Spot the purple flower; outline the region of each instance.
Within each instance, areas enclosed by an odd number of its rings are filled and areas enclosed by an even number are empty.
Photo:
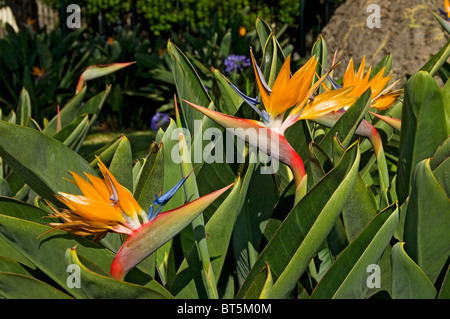
[[[165,113],[156,112],[152,118],[151,121],[151,130],[155,132],[156,132],[160,129],[158,128],[163,128],[170,122],[169,117],[169,115]]]
[[[233,72],[234,71],[238,72],[242,71],[244,66],[245,67],[250,66],[251,64],[250,58],[245,57],[247,56],[237,55],[230,55],[225,59],[224,63],[226,67],[225,72],[229,74]]]

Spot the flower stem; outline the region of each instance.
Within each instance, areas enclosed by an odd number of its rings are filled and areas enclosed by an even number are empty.
[[[389,204],[388,194],[388,190],[390,186],[388,169],[383,146],[381,138],[378,132],[375,127],[368,122],[363,120],[357,129],[356,134],[367,137],[372,145],[378,165],[377,165],[379,176],[380,182],[381,198],[380,209]]]
[[[280,136],[280,160],[289,166],[294,176],[294,180],[296,188],[295,193],[295,198],[294,205],[296,205],[303,197],[306,193],[307,187],[307,176],[302,158],[300,156],[284,138],[285,137]]]
[[[199,216],[194,219],[191,224],[193,229],[196,247],[202,264],[202,278],[209,299],[218,299],[218,293],[215,278],[210,259],[206,238],[205,227],[203,213],[200,213]],[[182,152],[181,172],[184,177],[191,173],[193,169],[190,160],[190,153],[183,134],[181,132],[179,136],[180,149]],[[198,190],[194,174],[192,173],[184,183],[184,188],[187,202],[188,201],[199,198]]]
[[[290,167],[294,175],[294,179],[296,187],[294,205],[296,205],[303,197],[306,193],[307,187],[307,174],[306,174],[303,162],[300,156],[296,153],[297,155],[294,162],[290,165]]]

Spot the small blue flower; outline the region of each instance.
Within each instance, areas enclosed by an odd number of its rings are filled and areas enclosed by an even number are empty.
[[[164,128],[170,122],[169,117],[169,115],[165,113],[156,112],[152,118],[151,121],[151,130],[155,132],[156,132],[160,129],[158,128]]]
[[[251,65],[251,63],[250,59],[245,56],[239,55],[231,55],[226,58],[224,62],[225,66],[226,67],[225,72],[229,74],[233,72],[241,72],[245,66],[246,67],[247,67]]]

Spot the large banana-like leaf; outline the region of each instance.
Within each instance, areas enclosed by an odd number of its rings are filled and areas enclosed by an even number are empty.
[[[406,84],[405,91],[405,99],[402,112],[402,124],[399,150],[398,171],[396,186],[399,202],[402,204],[410,192],[411,176],[415,167],[420,161],[433,155],[439,145],[447,138],[448,134],[446,122],[445,106],[442,92],[435,80],[428,72],[420,71],[411,77]]]
[[[173,75],[177,89],[178,96],[182,100],[184,99],[200,105],[209,105],[212,101],[207,92],[204,86],[200,80],[197,73],[185,55],[173,42],[169,41],[167,45],[167,48],[171,58]],[[194,133],[194,121],[202,119],[203,115],[199,112],[181,102],[181,108],[185,125],[193,137]]]
[[[67,146],[45,135],[37,130],[0,121],[0,155],[7,164],[13,169],[16,174],[38,194],[51,201],[58,202],[54,195],[58,192],[65,192],[75,194],[79,194],[78,187],[66,179],[71,170],[83,176],[84,172],[96,175],[95,172],[83,158]]]
[[[70,296],[60,291],[54,287],[46,283],[31,276],[20,274],[0,271],[0,296],[10,299],[70,299]]]
[[[144,225],[129,236],[117,254],[111,266],[111,273],[115,278],[123,280],[128,272],[133,268],[141,261],[152,253],[177,234],[184,228],[207,207],[232,185],[226,187],[204,196],[175,209],[158,214],[154,219]]]
[[[346,152],[339,163],[317,184],[313,187],[288,215],[274,236],[259,257],[239,292],[237,297],[243,297],[251,285],[256,275],[264,266],[266,261],[269,264],[274,281],[273,292],[273,298],[286,298],[293,289],[313,257],[334,226],[337,218],[351,191],[356,177],[359,165],[359,154],[358,143],[354,143]]]
[[[424,272],[433,283],[436,281],[450,254],[450,232],[448,232],[450,225],[450,201],[446,192],[438,182],[430,167],[430,159],[426,159],[417,164],[412,175],[412,189],[409,198],[405,218],[404,233],[405,251]],[[448,160],[441,164],[449,172],[450,163]]]
[[[84,298],[88,297],[84,291],[74,288],[70,288],[67,284],[67,280],[69,275],[65,259],[66,249],[77,246],[77,251],[85,266],[101,275],[107,276],[114,256],[112,252],[93,242],[83,237],[72,235],[62,231],[55,231],[43,236],[40,236],[51,229],[51,227],[33,222],[13,217],[0,214],[0,237],[24,256],[43,272],[53,280],[69,294],[76,298]],[[132,274],[130,271],[129,280],[157,291],[167,296],[171,296],[162,286],[143,273],[138,269],[134,269]]]
[[[80,290],[85,294],[87,298],[96,299],[162,299],[173,298],[167,291],[161,290],[156,290],[143,286],[116,280],[110,277],[96,273],[84,266],[79,259],[75,248],[68,248],[66,252],[66,263],[69,265],[76,265],[80,275],[79,282],[79,288],[71,288]]]
[[[391,253],[392,267],[392,299],[433,299],[436,297],[437,291],[430,280],[423,271],[407,254],[404,249],[404,242],[402,243],[397,243],[393,248]]]
[[[369,265],[377,265],[377,263],[390,241],[398,223],[399,214],[395,203],[376,216],[339,256],[324,276],[315,289],[311,297],[324,299],[333,298],[354,298],[359,299],[364,298],[369,288],[367,282]],[[379,271],[387,271],[385,268]]]

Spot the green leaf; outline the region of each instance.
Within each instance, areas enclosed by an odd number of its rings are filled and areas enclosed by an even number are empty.
[[[407,210],[405,216],[404,235],[403,239],[406,244],[405,249],[407,253],[416,264],[420,267],[430,280],[434,283],[446,262],[450,254],[450,232],[448,232],[450,225],[450,201],[446,193],[438,183],[430,167],[430,158],[420,162],[416,167],[413,173],[412,180],[412,190],[408,202]]]
[[[61,231],[54,231],[46,235],[40,236],[51,229],[51,227],[25,220],[0,214],[0,237],[13,247],[29,260],[70,294],[76,298],[86,298],[86,295],[82,290],[70,288],[66,285],[69,274],[66,270],[65,255],[67,249],[76,246],[78,254],[85,265],[90,269],[99,274],[108,275],[110,271],[110,266],[114,256],[112,252],[93,242],[83,237],[74,235]],[[160,291],[166,291],[158,283],[142,273],[139,269],[136,269],[127,276],[132,280],[149,288]]]
[[[227,31],[223,37],[222,36],[222,40],[220,44],[220,52],[223,57],[227,57],[230,53],[232,38],[231,31]]]
[[[83,136],[85,131],[88,126],[88,114],[83,116],[79,117],[56,134],[53,138],[59,141],[73,149],[76,147]]]
[[[244,296],[255,276],[264,266],[265,262],[268,262],[275,283],[273,289],[273,298],[286,298],[294,288],[298,280],[308,266],[315,253],[320,249],[322,244],[334,226],[344,204],[353,187],[359,164],[359,154],[358,143],[354,143],[347,151],[339,163],[303,197],[285,219],[283,223],[258,258],[255,264],[242,286],[238,294],[238,298]]]
[[[90,115],[98,115],[108,95],[110,94],[111,90],[111,85],[107,85],[105,90],[97,94],[92,97],[78,109],[78,111],[77,115],[80,116],[86,113]],[[91,123],[93,120],[92,118]]]
[[[33,276],[33,272],[35,270],[31,268],[27,268],[27,266],[15,260],[8,257],[0,256],[0,272],[19,274],[27,276]]]
[[[105,165],[110,162],[116,151],[119,144],[121,140],[121,136],[120,136],[111,141],[87,157],[88,162],[89,160],[89,165],[93,168],[97,167],[99,160],[96,158],[99,157]]]
[[[164,182],[163,187],[163,194],[169,190],[179,181],[183,178],[178,162],[177,164],[172,158],[172,154],[173,150],[177,147],[178,143],[178,133],[181,131],[177,128],[177,124],[170,118],[170,123],[160,140],[157,139],[156,142],[163,145],[162,149],[163,169]],[[186,200],[185,197],[184,192],[176,192],[169,202],[166,204],[165,209],[169,210],[170,209],[178,207],[184,204]]]
[[[354,240],[357,236],[376,215],[377,214],[377,210],[371,199],[366,186],[359,175],[355,182],[354,188],[351,193],[346,204],[343,208],[342,217],[346,233],[350,242]]]
[[[443,88],[443,96],[445,113],[447,129],[447,132],[450,133],[450,82],[448,79],[447,81]]]
[[[450,299],[450,265],[447,269],[441,288],[438,295],[438,299]]]
[[[280,70],[285,60],[285,56],[283,51],[273,31],[267,22],[262,19],[258,17],[256,21],[256,30],[258,34],[261,47],[263,50],[263,61],[261,66],[264,76],[268,83],[269,87],[272,87],[276,77]]]
[[[172,70],[178,95],[181,100],[183,99],[202,106],[208,106],[212,101],[208,94],[197,73],[187,58],[179,48],[171,42],[169,41],[167,46],[170,56],[172,64]],[[186,126],[189,130],[192,136],[194,135],[194,121],[203,119],[203,115],[199,112],[182,101],[181,106],[182,112]]]
[[[19,99],[19,103],[17,109],[17,115],[19,119],[19,125],[26,126],[29,118],[31,118],[32,114],[32,110],[30,96],[28,92],[25,88],[23,88],[20,93]]]
[[[50,220],[43,217],[48,216],[47,212],[35,206],[12,198],[4,197],[0,197],[0,214],[23,219],[39,223],[46,223]]]
[[[85,87],[67,102],[61,110],[59,116],[61,124],[61,129],[62,129],[74,121],[78,117],[79,113],[79,109],[82,101],[86,92],[86,87]],[[58,115],[55,115],[44,129],[42,132],[50,136],[54,136],[57,132],[58,120]]]
[[[371,90],[367,89],[347,111],[343,112],[342,116],[337,121],[326,135],[320,142],[321,147],[328,155],[331,159],[333,156],[332,151],[333,139],[336,134],[344,149],[348,147],[354,134],[367,113],[371,100]],[[317,121],[321,124],[320,117]]]
[[[183,289],[177,296],[192,293],[192,278],[196,281],[199,277],[203,282],[206,288],[208,298],[217,298],[218,294],[216,286],[217,282],[217,271],[220,275],[223,261],[222,257],[217,257],[211,260],[209,251],[210,243],[216,242],[207,240],[207,234],[211,234],[215,232],[205,228],[205,221],[214,212],[208,224],[214,226],[214,222],[210,224],[211,220],[215,220],[220,218],[221,214],[218,214],[226,201],[230,201],[228,196],[218,209],[216,205],[222,201],[216,201],[204,212],[192,221],[192,227],[186,235],[186,230],[181,233],[182,244],[190,266],[188,271],[177,270],[186,274],[175,279],[172,287],[183,287]],[[188,201],[197,198],[200,193],[208,193],[217,189],[223,187],[222,183],[229,175],[227,171],[228,164],[224,164],[219,161],[210,163],[208,154],[203,153],[204,148],[200,148],[196,143],[196,138],[202,138],[203,130],[203,122],[202,128],[198,130],[191,146],[195,146],[192,152],[190,147],[185,143],[191,143],[184,132],[178,135],[180,148],[182,155],[181,170],[183,176],[187,176],[193,169],[191,161],[191,157],[196,161],[195,151],[202,151],[203,161],[198,171],[191,174],[184,183],[185,196]],[[223,141],[223,136],[219,136],[214,142],[210,142],[205,148]],[[215,249],[216,253],[225,257],[226,253],[212,245],[212,249]],[[193,259],[197,261],[200,257],[201,263],[196,267],[192,267]],[[225,211],[232,216],[237,207],[233,207]],[[202,295],[203,291],[198,287],[194,294]],[[233,174],[231,182],[237,183]],[[185,263],[183,263],[180,269],[183,269]],[[228,233],[231,237],[231,228]],[[221,245],[227,247],[222,241]],[[216,175],[219,178],[211,178]],[[190,284],[183,284],[188,281]],[[221,230],[227,230],[227,227]],[[193,232],[193,236],[189,235]]]
[[[35,192],[43,197],[56,203],[60,202],[53,195],[58,192],[65,192],[73,194],[80,194],[79,190],[77,186],[64,178],[72,171],[82,175],[86,172],[95,175],[97,174],[82,157],[65,145],[51,138],[40,132],[30,128],[15,125],[0,121],[0,134],[2,138],[0,141],[0,155],[21,179],[32,188]]]
[[[208,206],[228,189],[231,185],[204,196],[175,209],[161,213],[133,233],[133,235],[128,237],[118,253],[111,267],[111,273],[115,278],[123,280],[126,274],[138,264],[172,238],[188,225]]]
[[[402,112],[402,125],[399,150],[398,169],[398,174],[396,182],[396,187],[399,203],[403,203],[410,192],[410,183],[412,172],[417,164],[424,159],[432,156],[435,152],[437,148],[448,136],[447,127],[445,118],[444,103],[441,90],[432,76],[426,72],[420,71],[413,76],[407,81],[405,91],[405,99]]]
[[[16,124],[17,122],[17,117],[15,112],[13,111],[15,110],[11,110],[7,117],[6,116],[5,121],[9,123]]]
[[[368,284],[369,278],[369,266],[377,263],[388,245],[392,237],[398,223],[398,210],[395,203],[378,214],[363,230],[346,248],[339,256],[316,287],[310,298],[326,299],[331,298],[364,298],[369,288]]]
[[[65,256],[67,265],[77,265],[80,271],[79,273],[80,277],[79,288],[71,288],[74,289],[80,289],[85,294],[86,298],[95,299],[164,299],[173,298],[170,294],[161,287],[158,289],[154,289],[126,282],[116,280],[110,277],[104,276],[90,270],[81,263],[76,252],[76,248],[68,248]]]
[[[318,79],[317,75],[321,78],[327,71],[327,64],[328,52],[326,43],[322,36],[319,36],[319,37],[314,44],[312,48],[311,55],[311,56],[315,56],[318,60],[318,62],[316,68],[316,75],[314,77],[313,83],[315,83]],[[322,85],[319,90],[323,93],[323,90]]]
[[[272,32],[272,30],[266,21],[265,22],[262,18],[258,17],[256,20],[255,25],[256,30],[258,35],[261,46],[261,48],[264,48],[266,42]]]
[[[217,81],[220,92],[220,100],[222,104],[220,111],[225,114],[231,115],[235,115],[244,101],[231,87],[229,83],[225,79],[223,75],[216,69],[214,69],[213,73]]]
[[[0,295],[12,299],[70,299],[70,296],[60,291],[46,283],[30,276],[19,274],[0,271]]]
[[[433,299],[437,296],[437,291],[430,280],[423,271],[408,255],[404,249],[405,242],[395,244],[391,252],[392,272],[392,299]]]
[[[247,193],[242,195],[245,200],[241,210],[237,217],[233,231],[232,242],[233,253],[236,265],[235,267],[236,274],[239,284],[242,284],[257,258],[258,251],[262,238],[263,231],[265,230],[269,217],[273,214],[273,209],[278,199],[276,186],[273,176],[266,174],[261,174],[260,170],[262,165],[250,164],[245,177],[245,182],[249,184]],[[264,188],[259,186],[264,184]]]
[[[450,22],[444,19],[439,15],[433,12],[433,14],[438,22],[440,23],[444,30],[446,30],[450,35]]]
[[[446,45],[442,47],[436,55],[432,56],[428,62],[422,67],[420,71],[424,71],[430,73],[432,76],[436,74],[440,67],[443,65],[450,55],[450,40]]]
[[[131,192],[133,189],[133,183],[132,166],[133,162],[131,145],[128,139],[125,135],[122,135],[119,143],[110,164],[109,169],[114,176],[121,185],[127,188]]]
[[[135,190],[134,195],[140,206],[147,212],[156,196],[160,196],[163,188],[164,179],[163,152],[162,150],[163,146],[153,142],[150,148],[149,154],[146,159],[144,164]]]
[[[239,178],[235,183],[230,193],[211,217],[205,227],[204,231],[207,236],[206,242],[211,260],[211,268],[217,285],[224,263],[234,225],[234,222],[242,204],[242,201],[245,196],[246,189],[242,189],[242,183]],[[179,268],[170,290],[178,298],[198,298],[203,296],[207,296],[203,288],[198,287],[198,283],[203,281],[200,272],[202,266],[197,247],[193,246]]]
[[[267,84],[272,87],[279,72],[282,66],[285,61],[285,57],[280,45],[277,40],[276,36],[272,32],[269,36],[264,46],[263,57],[263,63],[261,68],[263,72],[264,76],[267,80]]]
[[[391,68],[392,62],[392,56],[389,52],[380,62],[379,61],[375,67],[374,66],[370,74],[369,80],[373,78],[383,67],[385,67],[384,74],[384,76],[388,76],[389,73]]]
[[[273,278],[272,278],[269,265],[267,263],[264,267],[255,277],[252,284],[243,299],[269,299],[272,297],[273,283]]]
[[[430,161],[430,166],[437,181],[440,185],[445,191],[448,197],[450,198],[450,176],[449,178],[450,170],[450,135],[438,148],[436,152],[433,156]]]
[[[38,236],[51,229],[50,227],[16,218],[3,215],[0,215],[0,236],[51,278],[60,285],[68,292],[75,297],[81,297],[85,296],[77,290],[70,290],[66,285],[67,276],[64,255],[67,248],[80,244],[80,249],[85,257],[93,263],[98,271],[103,271],[104,275],[108,273],[109,265],[112,259],[112,253],[106,250],[99,249],[100,247],[81,237],[68,235],[63,232],[56,231],[50,236],[38,238]]]
[[[201,273],[207,294],[208,298],[213,299],[218,299],[217,285],[213,268],[212,268],[209,251],[207,243],[204,218],[203,214],[201,213],[191,223],[193,229],[195,240],[195,245],[203,267],[198,268]],[[191,160],[191,153],[186,141],[185,135],[179,134],[179,141],[182,160],[180,164],[183,177],[184,176],[188,176],[193,170]],[[195,173],[192,173],[186,180],[183,185],[186,198],[189,201],[199,198],[199,193],[195,177]],[[180,122],[179,117],[176,121]]]

